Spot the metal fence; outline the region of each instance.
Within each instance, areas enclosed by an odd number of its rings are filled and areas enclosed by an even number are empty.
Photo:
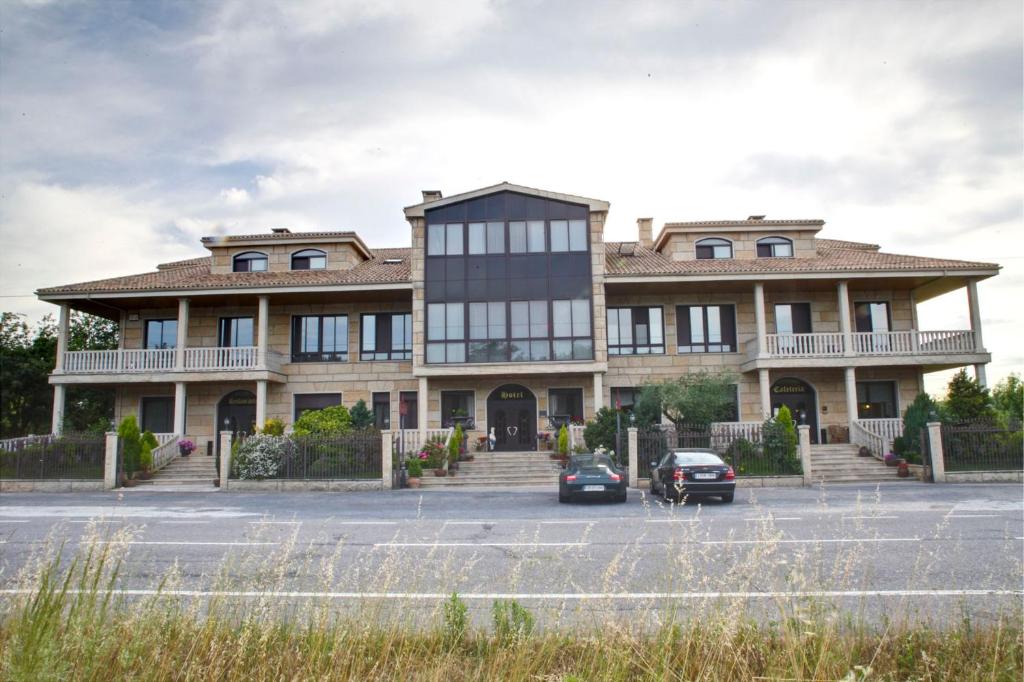
[[[25,479],[36,480],[69,479],[102,480],[104,475],[105,446],[106,440],[104,434],[76,433],[67,433],[60,436],[42,436],[29,439],[19,439],[8,448],[0,452],[0,480]]]
[[[230,477],[234,479],[349,480],[379,479],[382,474],[382,442],[380,432],[371,429],[334,437],[303,436],[281,437],[254,436],[241,440],[233,456]]]
[[[682,426],[638,430],[638,478],[649,478],[651,461],[660,461],[671,449],[697,448],[714,450],[728,464],[732,466],[738,476],[763,476],[796,475],[802,473],[796,441],[786,442],[777,434],[764,434],[760,426],[745,427],[743,435],[727,430],[715,430],[698,425],[680,425]]]
[[[965,471],[1024,470],[1024,443],[1020,421],[1005,427],[989,420],[946,424],[941,427],[945,471]]]

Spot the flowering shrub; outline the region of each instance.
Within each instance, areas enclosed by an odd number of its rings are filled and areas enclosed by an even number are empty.
[[[445,458],[447,454],[445,448],[444,443],[432,440],[424,444],[423,448],[419,451],[419,457],[423,464],[427,468],[440,468],[443,464]]]
[[[186,439],[178,441],[179,451],[184,454],[189,454],[196,449],[195,443],[193,441]]]
[[[255,434],[242,442],[233,458],[232,465],[235,476],[239,479],[252,479],[259,480],[276,477],[281,466],[281,461],[286,452],[287,438],[259,434]]]

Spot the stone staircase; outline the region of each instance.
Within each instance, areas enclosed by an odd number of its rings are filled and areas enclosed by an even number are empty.
[[[166,486],[199,485],[209,485],[212,489],[214,480],[218,477],[215,457],[193,454],[189,456],[178,456],[173,459],[163,468],[156,472],[153,478],[147,481],[140,481],[138,485]]]
[[[499,486],[503,488],[525,486],[550,486],[552,491],[556,490],[560,468],[559,463],[549,457],[549,451],[541,452],[474,452],[475,459],[471,462],[460,462],[458,470],[454,476],[436,477],[431,470],[425,470],[421,482],[421,488],[440,488],[470,486]]]
[[[915,480],[912,478],[902,479],[897,476],[895,467],[889,467],[873,457],[858,457],[859,446],[855,444],[828,444],[826,445],[811,445],[811,455],[812,477],[815,482],[836,483],[859,482],[892,482],[908,480]]]

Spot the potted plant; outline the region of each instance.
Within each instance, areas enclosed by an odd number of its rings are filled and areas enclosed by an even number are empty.
[[[178,443],[179,452],[181,456],[188,456],[194,451],[196,447],[193,441],[186,439],[182,439]]]
[[[902,478],[906,478],[910,476],[910,472],[909,465],[905,460],[900,460],[897,466],[897,476]]]
[[[552,444],[551,437],[551,433],[546,431],[541,431],[537,433],[538,447],[541,449],[547,450],[551,449]]]
[[[486,451],[488,443],[487,444],[488,438],[485,434],[477,437],[475,446],[475,450],[481,452]],[[469,458],[472,459],[472,456]]]
[[[888,452],[884,458],[884,462],[887,466],[891,467],[895,467],[899,465],[903,460],[897,456],[892,452]]]
[[[865,446],[861,446],[858,451],[858,456],[863,457],[871,457],[872,453],[870,449]]]
[[[409,459],[406,464],[407,474],[407,484],[409,488],[417,489],[420,488],[423,468],[421,461],[417,456]]]

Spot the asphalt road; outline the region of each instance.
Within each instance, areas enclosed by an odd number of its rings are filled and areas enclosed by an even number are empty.
[[[477,620],[486,619],[494,599],[516,599],[535,612],[542,623],[589,623],[596,618],[655,624],[668,613],[734,609],[769,620],[815,605],[869,618],[985,619],[1020,607],[1024,593],[1024,494],[1017,484],[940,485],[894,484],[738,490],[735,502],[671,505],[632,490],[627,504],[558,504],[554,490],[396,491],[381,493],[184,493],[131,490],[118,493],[6,494],[0,499],[0,599],[20,588],[18,573],[35,557],[48,555],[62,542],[66,558],[98,539],[125,560],[117,586],[130,598],[150,596],[159,588],[174,598],[260,604],[292,609],[329,605],[330,610],[379,618],[432,619],[441,600],[458,591]]]

